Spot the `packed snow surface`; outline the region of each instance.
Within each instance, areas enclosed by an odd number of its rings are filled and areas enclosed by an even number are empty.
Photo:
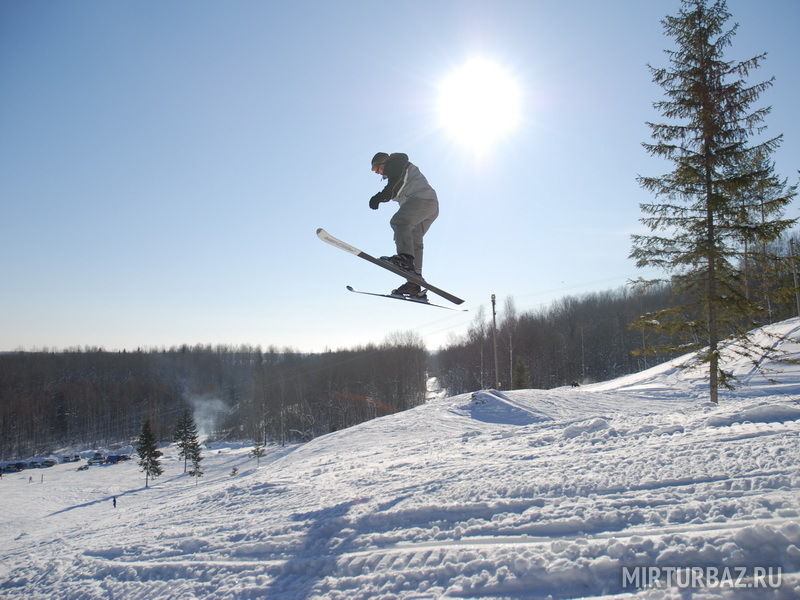
[[[683,358],[639,374],[581,388],[500,392],[491,390],[436,400],[413,410],[368,422],[297,446],[272,448],[258,467],[245,445],[213,445],[206,449],[205,476],[197,483],[184,473],[173,446],[165,447],[165,473],[147,489],[134,461],[77,472],[75,464],[4,475],[0,481],[0,595],[3,599],[244,600],[266,599],[577,598],[800,598],[800,367],[772,362],[772,376],[759,375],[745,359],[733,364],[744,385],[714,405],[706,402],[702,370],[676,368]],[[733,585],[641,588],[624,583],[623,569],[636,567],[689,568],[781,569],[780,584],[754,589],[754,578],[743,577]],[[791,320],[769,328],[798,339],[800,320]],[[796,357],[800,343],[779,344],[782,354]]]

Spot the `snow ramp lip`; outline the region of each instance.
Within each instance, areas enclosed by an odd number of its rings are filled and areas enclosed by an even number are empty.
[[[552,420],[551,418],[538,411],[512,399],[497,390],[483,390],[472,393],[469,404],[460,406],[459,409],[465,411],[470,418],[487,423],[509,425],[524,426]]]

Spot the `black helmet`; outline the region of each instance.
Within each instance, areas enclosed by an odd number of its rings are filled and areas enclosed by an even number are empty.
[[[373,169],[377,166],[386,162],[389,157],[389,154],[382,152],[377,152],[373,157],[371,163],[371,168]]]

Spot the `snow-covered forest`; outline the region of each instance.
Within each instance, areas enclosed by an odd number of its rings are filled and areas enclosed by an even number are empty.
[[[144,419],[149,419],[157,439],[169,439],[175,422],[186,408],[193,412],[203,433],[229,439],[271,442],[302,441],[382,415],[410,408],[424,402],[426,387],[426,353],[422,344],[411,335],[396,335],[382,345],[316,354],[301,354],[294,351],[248,347],[183,347],[175,349],[131,352],[107,352],[97,349],[56,352],[23,352],[0,354],[0,457],[7,459],[51,452],[56,447],[74,444],[105,445],[128,441],[137,435]]]

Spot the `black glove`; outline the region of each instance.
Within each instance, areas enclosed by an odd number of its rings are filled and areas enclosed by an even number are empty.
[[[369,201],[369,207],[374,210],[378,209],[380,203],[388,201],[383,196],[383,192],[379,192],[372,197]]]

